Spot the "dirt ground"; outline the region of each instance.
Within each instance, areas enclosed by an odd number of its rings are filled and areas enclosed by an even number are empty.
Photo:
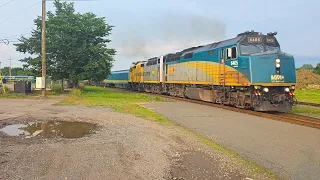
[[[46,138],[39,136],[28,138],[24,136],[8,136],[0,131],[0,179],[117,179],[223,179],[269,179],[261,174],[250,175],[250,169],[245,165],[240,165],[223,153],[213,150],[200,142],[194,137],[177,126],[164,126],[157,123],[139,118],[132,115],[113,112],[105,107],[59,106],[54,104],[57,100],[18,100],[0,99],[0,129],[11,124],[27,122],[66,121],[89,122],[98,125],[98,129],[82,138],[70,139],[57,137],[53,138]]]

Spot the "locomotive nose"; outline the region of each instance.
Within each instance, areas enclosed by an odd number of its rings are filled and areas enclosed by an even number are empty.
[[[251,79],[252,83],[256,84],[257,83],[295,83],[295,68],[294,61],[293,57],[286,55],[276,53],[274,54],[267,54],[257,55],[251,56],[251,62],[250,60],[251,66],[252,75]]]

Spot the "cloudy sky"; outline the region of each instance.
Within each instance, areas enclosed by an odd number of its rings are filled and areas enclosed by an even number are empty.
[[[177,51],[188,47],[201,45],[233,37],[242,32],[249,30],[253,30],[265,33],[272,31],[278,31],[277,38],[281,45],[282,50],[296,57],[296,66],[300,66],[305,63],[310,63],[314,65],[320,61],[320,26],[318,22],[320,18],[319,10],[320,0],[253,0],[231,0],[227,1],[209,0],[122,0],[115,1],[100,0],[82,1],[75,2],[76,11],[81,13],[92,12],[101,17],[106,17],[108,23],[114,26],[111,37],[113,43],[109,45],[117,50],[113,70],[126,69],[134,61],[144,60],[150,57]],[[21,34],[28,36],[33,27],[33,21],[41,12],[41,0],[0,0],[0,33],[0,38],[6,38],[14,42]],[[13,66],[22,66],[18,60],[26,56],[17,52],[12,44],[6,45],[0,42],[0,61],[3,66],[8,66],[10,57]],[[47,10],[54,10],[52,1],[47,1]],[[13,1],[5,6],[1,5]]]

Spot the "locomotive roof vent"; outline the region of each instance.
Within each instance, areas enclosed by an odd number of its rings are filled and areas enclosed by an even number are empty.
[[[243,33],[238,34],[238,36],[245,35],[259,35],[263,34],[260,32],[256,32],[253,30],[249,31],[246,31]]]
[[[275,32],[270,32],[266,34],[269,36],[273,36],[277,35],[277,34],[276,30]]]

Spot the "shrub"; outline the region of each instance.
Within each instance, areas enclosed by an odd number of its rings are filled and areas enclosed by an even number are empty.
[[[77,88],[72,88],[71,91],[71,96],[80,96],[82,92],[81,93],[81,89]]]
[[[88,86],[89,82],[88,80],[84,80],[83,82],[86,86],[87,84]]]
[[[5,92],[8,93],[12,92],[12,90],[6,86],[4,86],[5,88]],[[0,84],[0,94],[1,94],[5,93],[3,92],[3,88]]]
[[[82,91],[83,89],[84,91],[85,83],[79,83],[79,87]]]
[[[52,88],[53,93],[58,94],[62,92],[62,86],[59,84],[54,84],[54,86]]]

